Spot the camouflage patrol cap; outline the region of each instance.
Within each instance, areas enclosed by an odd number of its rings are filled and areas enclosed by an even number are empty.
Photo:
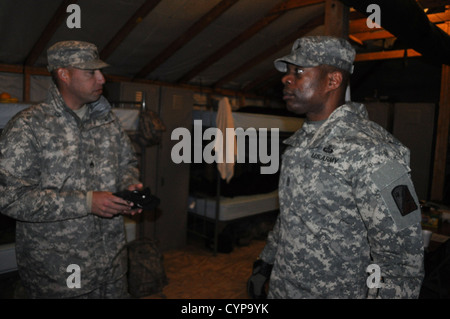
[[[344,39],[330,36],[307,36],[309,37],[298,38],[294,43],[290,54],[278,59],[274,61],[275,68],[281,72],[287,72],[287,63],[303,67],[313,67],[321,65],[330,65],[342,69],[351,73],[353,72],[353,62],[355,58],[355,51],[349,42]]]
[[[48,67],[47,67],[50,72],[58,68],[70,66],[81,69],[100,69],[109,66],[108,64],[100,60],[96,46],[90,43],[81,41],[62,41],[56,43],[47,50]]]

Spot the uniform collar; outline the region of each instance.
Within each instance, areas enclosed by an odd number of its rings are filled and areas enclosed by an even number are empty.
[[[50,85],[48,92],[47,99],[47,103],[55,105],[59,112],[60,111],[65,111],[70,110],[65,103],[56,85],[52,82]]]
[[[334,110],[330,115],[328,119],[324,121],[314,122],[306,121],[301,128],[290,137],[283,142],[293,146],[299,146],[306,137],[309,140],[308,147],[316,147],[316,141],[320,141],[325,137],[331,134],[342,125],[343,118],[353,117],[354,122],[368,118],[368,112],[363,104],[352,102],[347,102]]]
[[[312,121],[306,120],[303,125],[302,128],[307,134],[314,134],[326,121],[327,120],[316,121]]]
[[[57,115],[60,115],[62,113],[69,113],[77,119],[79,119],[73,111],[66,104],[59,90],[55,84],[51,83],[48,93],[47,99],[47,103],[55,105]],[[94,119],[103,119],[109,114],[111,110],[111,106],[104,96],[101,96],[97,101],[90,103],[86,104],[88,108],[87,115]]]

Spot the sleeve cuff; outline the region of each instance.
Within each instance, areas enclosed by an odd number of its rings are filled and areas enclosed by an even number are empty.
[[[88,191],[86,195],[86,202],[87,204],[88,212],[91,212],[92,204],[93,191]]]

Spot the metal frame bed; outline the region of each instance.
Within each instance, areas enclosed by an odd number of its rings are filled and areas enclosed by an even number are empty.
[[[211,196],[211,192],[208,194],[191,190],[188,203],[188,215],[191,219],[188,225],[188,232],[204,238],[212,240],[212,247],[214,255],[218,253],[219,238],[219,234],[228,223],[241,219],[273,211],[278,211],[279,207],[277,183],[274,190],[253,194],[238,195],[230,197],[225,196],[222,191],[220,174],[216,168],[216,179],[215,177],[216,189],[215,196]],[[300,128],[304,119],[294,117],[269,115],[265,114],[233,112],[233,117],[236,129],[239,127],[244,129],[251,128],[258,130],[262,128],[278,128],[280,132],[280,136],[288,136]],[[200,119],[203,127],[215,127],[217,112],[211,111],[193,111],[193,121]]]

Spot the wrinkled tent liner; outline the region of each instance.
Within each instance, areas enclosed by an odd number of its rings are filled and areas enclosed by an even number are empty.
[[[221,0],[178,0],[176,1],[161,1],[133,30],[106,60],[112,66],[104,71],[109,74],[118,74],[126,76],[133,76],[153,58],[180,36],[211,9],[218,4]],[[160,81],[175,82],[219,48],[255,23],[281,0],[259,0],[256,7],[254,0],[240,0],[228,9],[166,61],[149,74],[148,78]],[[1,28],[0,33],[0,63],[15,64],[22,64],[62,1],[48,0],[0,1],[0,19],[4,25],[14,25],[18,28]],[[64,21],[57,29],[36,61],[35,66],[46,66],[46,49],[52,44],[61,40],[77,39],[96,43],[100,52],[144,2],[116,0],[98,1],[81,0],[77,2],[81,9],[81,29],[68,29]],[[324,3],[287,11],[282,18],[271,23],[270,28],[264,28],[225,57],[197,76],[193,81],[202,85],[212,85],[216,80],[266,49],[272,46],[281,33],[286,35],[297,29],[301,23],[323,13]],[[254,80],[261,71],[272,67],[272,61],[280,54],[276,54],[264,63],[245,75],[234,84]],[[290,43],[283,52],[290,51]],[[20,15],[13,14],[21,11]],[[33,26],[29,28],[31,20]]]
[[[103,0],[94,1],[80,0],[76,2],[80,9],[81,28],[69,28],[66,23],[70,13],[65,10],[68,3],[60,0],[2,0],[0,4],[0,20],[5,27],[0,29],[0,64],[7,66],[26,66],[43,68],[39,70],[31,70],[31,86],[35,85],[34,72],[41,74],[46,65],[46,51],[49,46],[60,40],[80,40],[92,42],[98,46],[100,54],[113,40],[118,39],[117,45],[103,58],[112,66],[104,71],[108,74],[175,84],[191,84],[210,88],[220,83],[219,88],[238,90],[246,89],[247,84],[255,84],[250,90],[265,95],[268,91],[273,98],[277,98],[275,84],[279,79],[273,71],[273,60],[290,51],[294,36],[324,34],[323,18],[325,14],[325,1],[318,1],[246,0],[232,1],[210,0],[147,1]],[[420,5],[431,6],[435,16],[441,15],[445,20],[446,12],[438,11],[448,1],[436,2],[428,0],[420,0],[419,4],[413,0],[384,1],[368,0],[341,0],[345,3],[356,8],[360,15],[351,14],[350,27],[363,22],[368,4],[380,4],[382,12],[382,27],[394,35],[386,35],[381,39],[363,40],[364,45],[351,41],[358,53],[388,51],[394,48],[385,45],[382,41],[400,40],[406,48],[413,48],[436,63],[449,63],[450,37],[439,29],[438,22],[430,24]],[[20,100],[23,94],[22,86],[23,80],[19,80],[17,88],[10,89],[8,82],[0,81],[0,91],[6,91]],[[130,32],[123,37],[115,38],[130,20]],[[41,101],[43,97],[30,92],[30,101]],[[147,11],[134,16],[145,5],[154,5]],[[154,67],[148,72],[140,73],[151,61]],[[215,16],[207,15],[218,8],[226,8]],[[353,37],[364,32],[357,27]],[[221,50],[225,56],[216,57]],[[58,9],[62,13],[56,21]],[[17,68],[12,72],[21,72]],[[202,20],[206,16],[211,19]]]

